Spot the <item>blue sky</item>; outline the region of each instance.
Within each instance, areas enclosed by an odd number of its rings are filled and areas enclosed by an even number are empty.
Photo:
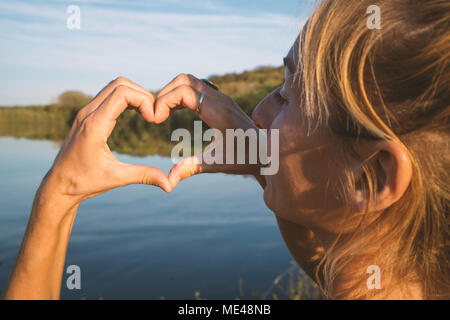
[[[135,0],[121,1],[117,0],[75,1],[12,1],[0,0],[0,105],[46,104],[54,101],[59,94],[67,90],[79,90],[93,95],[111,80],[121,74],[149,89],[159,89],[179,73],[191,73],[199,77],[251,69],[263,65],[281,65],[282,59],[295,39],[307,16],[311,0],[284,0],[280,1],[258,0]],[[81,10],[81,30],[70,30],[65,26],[68,16],[66,12],[68,5],[78,5]]]

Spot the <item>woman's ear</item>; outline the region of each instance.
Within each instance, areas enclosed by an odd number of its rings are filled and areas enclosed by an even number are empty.
[[[353,200],[352,206],[355,212],[363,213],[367,208],[371,212],[384,210],[392,205],[400,199],[406,191],[411,181],[412,173],[412,165],[409,153],[401,142],[384,140],[382,141],[366,142],[357,147],[357,151],[360,155],[371,168],[376,177],[372,177],[377,180],[377,189],[374,190],[375,196],[371,201],[368,208],[369,196],[365,183],[367,180],[363,171],[360,166],[356,173],[357,177],[357,182],[355,186],[355,194]]]

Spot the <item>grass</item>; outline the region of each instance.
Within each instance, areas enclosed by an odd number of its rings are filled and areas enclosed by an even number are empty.
[[[265,292],[261,293],[256,293],[252,298],[256,300],[319,300],[323,299],[320,289],[311,278],[306,275],[301,268],[299,268],[296,262],[292,260],[290,267],[275,278]],[[241,278],[238,283],[238,290],[239,294],[234,300],[245,300],[244,287],[244,283]],[[194,294],[194,300],[207,300],[207,298],[202,297],[200,292],[196,291]]]

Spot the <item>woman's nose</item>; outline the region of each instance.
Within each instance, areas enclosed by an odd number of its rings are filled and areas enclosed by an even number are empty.
[[[279,112],[281,107],[281,105],[274,96],[277,93],[273,92],[260,102],[254,110],[252,114],[252,118],[256,125],[261,129],[269,129],[273,121]]]

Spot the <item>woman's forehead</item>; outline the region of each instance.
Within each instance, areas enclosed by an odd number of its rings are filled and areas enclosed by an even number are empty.
[[[297,64],[298,64],[299,58],[299,38],[298,36],[296,40],[290,49],[288,54],[285,58],[285,64],[288,68],[290,72],[295,73]]]

